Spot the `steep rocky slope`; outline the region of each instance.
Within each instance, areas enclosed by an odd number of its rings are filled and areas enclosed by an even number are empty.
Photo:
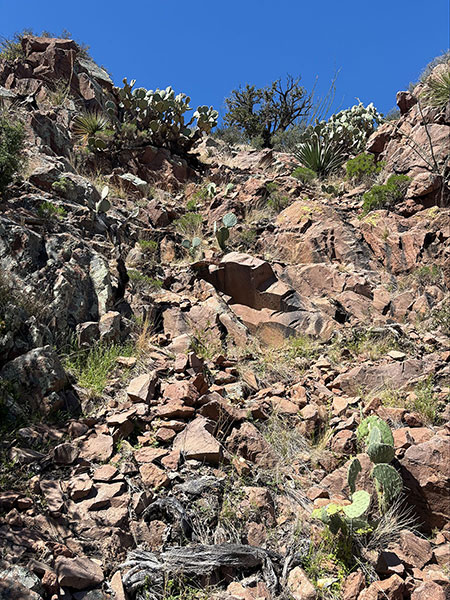
[[[72,122],[81,109],[98,110],[115,93],[107,72],[79,54],[74,41],[27,37],[23,41],[24,59],[0,64],[0,97],[6,108],[27,123],[27,173],[0,198],[0,599],[225,598],[359,599],[444,598],[448,587],[449,533],[450,253],[450,213],[447,188],[450,110],[422,109],[416,100],[420,90],[399,93],[400,119],[382,125],[368,142],[368,150],[384,161],[383,181],[393,172],[411,177],[405,200],[392,207],[363,214],[361,197],[369,184],[355,186],[345,179],[304,184],[291,175],[296,161],[288,154],[231,147],[209,137],[192,154],[182,157],[147,145],[112,154],[79,150]],[[387,421],[393,432],[395,455],[392,463],[404,482],[402,496],[373,529],[354,536],[333,536],[311,512],[332,502],[348,505],[351,494],[346,475],[349,458],[358,455],[362,468],[358,488],[371,489],[370,459],[356,433],[360,421],[373,414]],[[231,212],[238,218],[224,253],[216,246],[213,225]],[[109,184],[109,210],[98,209],[103,185]],[[201,236],[201,246],[186,251],[181,242]]]

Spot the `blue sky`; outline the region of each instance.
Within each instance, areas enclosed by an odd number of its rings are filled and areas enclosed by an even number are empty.
[[[318,92],[326,92],[334,71],[339,69],[335,108],[345,108],[354,104],[357,97],[366,104],[372,100],[380,112],[386,112],[395,105],[395,93],[416,79],[427,63],[449,48],[449,0],[210,0],[121,0],[80,0],[73,2],[50,0],[0,0],[0,35],[7,37],[27,27],[39,32],[43,29],[58,33],[67,28],[76,39],[89,45],[94,59],[110,71],[116,84],[120,84],[124,76],[137,79],[137,85],[153,89],[170,85],[178,92],[182,91],[191,96],[193,106],[208,103],[223,113],[223,99],[236,87],[250,83],[262,86],[288,73],[302,76],[302,84],[309,89],[318,75]]]

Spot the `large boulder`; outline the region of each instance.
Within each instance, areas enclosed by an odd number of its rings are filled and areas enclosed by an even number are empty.
[[[412,446],[406,450],[404,457],[401,461],[404,481],[408,494],[408,501],[414,505],[418,514],[427,530],[444,527],[450,518],[450,496],[448,491],[450,487],[450,438],[436,435],[428,441]]]
[[[244,253],[230,252],[224,256],[219,265],[201,263],[198,268],[200,276],[229,298],[229,306],[247,328],[265,342],[271,345],[278,345],[289,337],[301,334],[313,335],[328,339],[336,325],[327,315],[319,310],[305,298],[299,296],[294,289],[279,279],[268,262]]]
[[[35,348],[7,363],[0,371],[0,379],[5,382],[5,388],[16,401],[21,410],[34,410],[46,412],[50,409],[61,408],[54,395],[63,390],[67,383],[67,375],[58,356],[50,346]],[[53,396],[49,405],[44,399],[49,396]]]

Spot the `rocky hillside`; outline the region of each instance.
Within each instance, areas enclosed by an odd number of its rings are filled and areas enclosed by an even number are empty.
[[[154,138],[171,142],[150,144],[135,127],[121,125],[121,142],[98,119],[120,119],[128,103],[149,99],[114,87],[107,72],[84,55],[72,40],[27,37],[22,40],[22,56],[13,61],[0,58],[0,98],[3,118],[24,123],[26,162],[0,199],[0,599],[29,600],[186,600],[327,599],[362,600],[444,600],[449,592],[450,517],[450,240],[449,175],[450,103],[443,108],[423,101],[423,84],[396,96],[401,115],[382,124],[367,141],[369,168],[352,178],[342,169],[326,179],[294,175],[299,162],[290,154],[229,145],[207,134],[215,116],[198,109],[198,129],[172,135],[174,126],[149,125]],[[81,118],[94,115],[97,129],[88,129]],[[387,181],[404,175],[401,193]],[[174,102],[167,90],[157,102]]]

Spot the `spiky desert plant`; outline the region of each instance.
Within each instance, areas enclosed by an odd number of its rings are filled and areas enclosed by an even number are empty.
[[[110,123],[109,117],[99,111],[92,111],[79,114],[74,119],[72,128],[73,132],[79,139],[83,145],[87,145],[91,139],[95,138],[96,134],[100,133],[106,130]]]
[[[430,75],[426,81],[425,88],[422,93],[422,97],[427,104],[433,107],[444,109],[450,99],[450,63],[447,63],[447,70],[439,73]]]
[[[333,141],[321,136],[317,133],[313,132],[310,138],[306,140],[302,143],[297,145],[294,155],[300,162],[302,166],[312,171],[322,178],[339,169],[345,161],[346,157],[341,148]]]

